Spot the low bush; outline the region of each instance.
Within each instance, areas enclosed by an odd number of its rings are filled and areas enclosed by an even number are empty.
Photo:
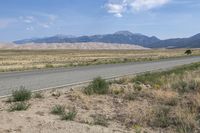
[[[65,106],[59,105],[54,105],[56,106],[52,107],[51,112],[52,114],[59,115],[63,115],[65,112]]]
[[[124,94],[124,89],[120,87],[112,87],[114,88],[110,88],[110,90],[109,90],[111,94],[116,95]]]
[[[30,99],[32,94],[30,90],[25,89],[25,87],[21,87],[20,89],[16,90],[13,91],[12,94],[13,101],[25,101]]]
[[[109,89],[109,85],[108,82],[100,77],[98,77],[94,79],[84,90],[84,92],[88,95],[95,94],[93,93],[98,94],[106,94],[107,93]]]
[[[139,85],[141,84],[136,83],[133,85],[134,89],[134,90],[139,91],[143,90],[141,89],[143,88]]]
[[[27,110],[30,105],[24,102],[17,102],[13,104],[12,104],[9,109],[9,111],[18,111]]]
[[[75,109],[74,107],[73,109],[66,113],[65,111],[65,113],[61,115],[61,119],[63,120],[72,121],[74,120],[77,114],[76,110]]]

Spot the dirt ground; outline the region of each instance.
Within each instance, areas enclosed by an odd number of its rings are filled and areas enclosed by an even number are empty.
[[[23,111],[19,111],[9,112],[8,109],[11,104],[6,102],[7,98],[0,99],[0,132],[3,133],[39,133],[83,133],[125,133],[134,132],[134,130],[127,128],[125,124],[131,119],[127,117],[130,113],[130,112],[138,114],[139,111],[141,116],[138,116],[138,118],[145,114],[145,111],[143,111],[143,108],[148,108],[148,102],[146,101],[128,102],[124,100],[117,97],[113,97],[112,95],[96,95],[88,96],[83,93],[79,88],[69,91],[65,91],[68,89],[62,88],[64,89],[51,91],[41,92],[43,95],[45,97],[40,99],[34,98],[27,102],[31,105],[27,110]],[[74,121],[67,121],[61,120],[59,116],[51,114],[51,108],[55,105],[64,105],[68,109],[72,107],[75,107],[77,111],[77,115]],[[93,124],[95,116],[104,116],[106,120],[107,125],[102,126]],[[145,129],[150,133],[151,133],[151,130]],[[58,93],[61,96],[57,96]],[[123,87],[128,87],[127,85]]]

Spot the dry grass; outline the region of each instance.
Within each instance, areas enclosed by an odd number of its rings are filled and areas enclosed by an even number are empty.
[[[0,50],[0,71],[17,71],[21,70],[38,69],[45,68],[64,67],[79,66],[92,65],[99,64],[122,63],[128,62],[143,61],[148,61],[155,60],[163,58],[177,57],[184,56],[185,49],[181,49],[169,50],[158,49],[160,50]],[[200,50],[196,49],[193,50],[193,55],[200,55]]]
[[[44,92],[44,98],[40,99],[32,98],[29,102],[31,105],[28,110],[21,112],[6,112],[10,104],[2,101],[0,103],[0,107],[2,115],[0,115],[0,132],[8,130],[12,132],[20,127],[20,132],[51,132],[55,131],[60,132],[67,132],[66,129],[70,128],[70,132],[76,132],[87,133],[98,132],[96,133],[105,132],[111,133],[114,132],[124,132],[131,133],[136,132],[161,133],[159,132],[170,133],[191,133],[200,132],[200,128],[199,124],[200,118],[199,114],[200,106],[200,84],[191,87],[188,87],[189,91],[180,92],[178,88],[172,88],[174,83],[180,83],[177,81],[184,80],[188,85],[192,79],[198,83],[200,83],[200,63],[195,63],[197,64],[188,65],[184,67],[178,68],[165,72],[155,73],[151,73],[145,81],[142,76],[125,78],[109,83],[109,90],[106,94],[102,95],[95,93],[88,95],[83,92],[82,88],[71,91],[67,91],[64,89]],[[52,107],[61,103],[62,105],[60,109],[56,108],[60,114],[64,112],[69,112],[62,115],[51,115]],[[153,83],[156,83],[159,78],[159,86],[154,86]],[[61,121],[61,119],[68,120],[74,120],[73,121]],[[52,94],[60,93],[59,97]],[[62,111],[62,107],[65,107],[65,111]],[[76,109],[77,110],[72,110],[71,106]],[[149,78],[153,75],[154,79]],[[12,127],[12,130],[11,130],[7,127]]]

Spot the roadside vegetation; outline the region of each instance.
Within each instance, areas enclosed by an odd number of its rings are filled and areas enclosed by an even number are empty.
[[[104,94],[111,96],[118,97],[118,99],[123,99],[122,104],[129,102],[133,104],[139,101],[147,100],[149,107],[143,107],[143,113],[147,115],[141,116],[140,114],[142,112],[138,112],[135,114],[129,110],[131,112],[126,112],[125,117],[117,116],[120,118],[113,118],[112,121],[117,121],[125,124],[128,129],[132,129],[141,131],[147,127],[152,127],[156,129],[160,129],[164,131],[173,132],[183,133],[196,132],[200,132],[199,127],[199,123],[200,93],[200,63],[196,63],[175,68],[171,70],[158,72],[147,73],[130,78],[117,80],[112,82],[108,91],[107,88]],[[93,80],[93,81],[89,86],[85,88],[86,92],[90,88],[89,90],[97,90],[105,88],[104,85],[100,87],[99,83],[103,82],[105,84],[106,81],[100,78],[98,78]],[[106,119],[98,118],[98,116],[94,123],[104,126],[106,126]],[[118,112],[122,111],[122,107]],[[101,93],[93,93],[96,94],[103,94]],[[93,94],[92,92],[88,94]],[[119,106],[115,108],[120,108]],[[137,117],[140,116],[140,118]]]
[[[25,87],[21,86],[20,89],[16,90],[13,90],[12,94],[12,98],[14,99],[12,99],[14,102],[19,101],[26,101],[30,99],[32,94],[30,90],[25,89]]]
[[[22,110],[26,111],[26,114],[36,117],[34,120],[35,127],[42,122],[40,121],[46,121],[46,124],[50,120],[56,123],[61,123],[63,124],[59,125],[60,129],[65,129],[68,124],[78,124],[72,128],[77,128],[80,123],[82,127],[87,126],[85,132],[88,132],[89,127],[95,128],[95,131],[100,132],[104,129],[110,129],[110,133],[114,130],[124,132],[134,132],[138,133],[149,132],[183,133],[196,133],[200,132],[200,118],[199,114],[200,104],[200,62],[188,65],[181,66],[170,70],[153,72],[143,74],[135,76],[131,76],[118,79],[111,81],[107,81],[99,77],[95,78],[89,85],[80,89],[71,89],[68,91],[65,89],[49,91],[42,95],[43,99],[38,98],[41,94],[29,94],[31,93],[23,88],[13,92],[11,103],[5,103],[8,115],[10,111],[17,111]],[[16,114],[12,120],[14,122],[15,118],[20,114]],[[62,123],[68,120],[67,124]],[[25,118],[24,120],[25,124],[27,121]],[[24,121],[22,117],[20,121]],[[30,98],[31,95],[34,99]],[[35,112],[37,112],[37,117],[35,113]]]
[[[133,62],[149,61],[162,59],[169,58],[180,57],[190,55],[200,55],[200,50],[198,49],[193,49],[189,50],[183,49],[160,49],[156,50],[0,50],[0,72],[15,71],[19,71],[35,69],[50,68],[66,67],[85,66],[89,65],[108,64],[122,63]]]
[[[56,106],[52,107],[51,113],[57,115],[61,115],[65,113],[65,106],[59,105],[54,105]]]
[[[9,111],[12,111],[10,112],[14,111],[18,111],[27,110],[29,106],[29,104],[25,102],[17,102],[12,104],[11,103],[11,107],[10,105]]]
[[[61,118],[61,120],[72,121],[75,119],[77,113],[75,107],[72,108],[68,110],[68,111],[67,113],[65,107],[66,109],[66,107],[62,105],[55,105],[53,108],[52,106],[51,113],[55,115],[59,115]]]
[[[31,91],[22,86],[20,88],[12,91],[12,95],[5,101],[10,104],[8,111],[19,111],[26,110],[28,109],[30,105],[28,101],[33,97],[34,98],[40,99],[45,97],[42,95],[44,94],[37,92],[33,94],[32,93]]]
[[[84,90],[85,94],[89,95],[94,94],[106,94],[107,93],[109,89],[109,84],[105,81],[107,80],[100,78],[102,77],[98,77],[96,78],[90,83],[91,84],[86,87],[85,88]]]

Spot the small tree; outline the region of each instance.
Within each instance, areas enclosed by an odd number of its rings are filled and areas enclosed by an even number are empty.
[[[190,55],[192,54],[192,52],[189,48],[189,50],[187,50],[186,49],[185,54]]]

